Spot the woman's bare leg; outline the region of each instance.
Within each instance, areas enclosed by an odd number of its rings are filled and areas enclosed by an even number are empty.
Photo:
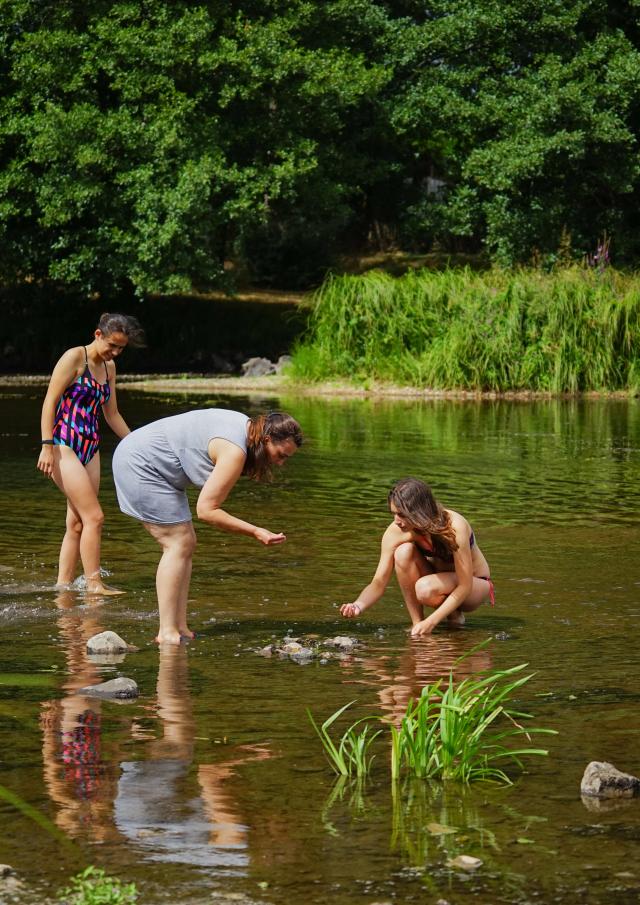
[[[158,634],[155,640],[159,643],[167,642],[180,643],[183,637],[192,638],[193,634],[188,628],[186,619],[187,603],[192,567],[192,559],[196,544],[196,536],[191,522],[169,525],[143,523],[145,528],[156,540],[162,548],[162,555],[156,572],[156,587],[158,600],[160,623]]]
[[[69,508],[73,514],[72,522],[73,532],[66,531],[61,550],[58,583],[69,583],[67,579],[72,567],[74,576],[78,552],[82,562],[88,593],[97,593],[107,595],[118,594],[123,592],[104,586],[100,575],[101,534],[104,516],[96,494],[99,484],[100,461],[97,453],[85,467],[70,448],[56,445],[54,461],[53,478],[68,500],[67,529],[69,528]],[[78,533],[76,519],[80,521],[81,527],[78,541],[73,535]]]
[[[421,621],[424,617],[422,602],[417,599],[416,592],[417,582],[424,576],[429,574],[430,568],[424,557],[419,553],[413,543],[409,542],[398,545],[394,553],[394,559],[396,575],[407,609],[413,625]]]
[[[455,572],[441,572],[424,576],[417,583],[415,587],[416,596],[420,603],[431,608],[435,609],[441,605],[457,586],[458,580]],[[483,579],[474,577],[471,590],[468,596],[456,610],[447,617],[448,624],[452,626],[462,626],[465,621],[464,612],[472,612],[488,600],[490,595],[489,583]]]
[[[80,554],[80,544],[83,526],[80,516],[68,498],[67,501],[66,528],[60,551],[58,577],[56,584],[62,587],[69,585],[75,580]],[[100,483],[100,463],[99,454],[96,454],[85,467],[97,499]]]

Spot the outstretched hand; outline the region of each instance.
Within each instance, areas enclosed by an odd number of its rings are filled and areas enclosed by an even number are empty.
[[[286,541],[286,535],[283,533],[274,533],[262,528],[258,528],[255,533],[255,538],[265,545],[273,545],[280,544]]]
[[[340,614],[346,618],[354,618],[360,615],[361,611],[359,604],[355,603],[349,603],[343,604],[340,608]]]

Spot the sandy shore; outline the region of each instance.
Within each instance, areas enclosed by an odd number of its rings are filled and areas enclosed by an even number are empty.
[[[261,377],[177,375],[118,375],[118,389],[171,394],[204,394],[217,393],[227,395],[305,397],[364,398],[491,400],[498,399],[526,401],[540,399],[565,398],[622,399],[632,397],[628,391],[605,393],[594,392],[571,394],[559,394],[529,391],[490,392],[462,390],[446,390],[400,386],[373,381],[365,386],[342,381],[311,383],[295,383],[281,374]],[[0,375],[0,387],[36,385],[47,385],[49,375]]]

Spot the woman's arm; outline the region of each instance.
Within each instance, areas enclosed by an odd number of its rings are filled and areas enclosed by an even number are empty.
[[[65,352],[54,367],[43,403],[41,414],[41,440],[52,440],[56,408],[59,400],[65,390],[79,375],[82,371],[83,358],[82,349],[78,347]],[[49,444],[41,447],[37,468],[50,477],[53,472],[53,447]]]
[[[241,475],[246,461],[246,455],[237,445],[218,437],[209,444],[209,455],[215,463],[215,467],[202,489],[198,498],[196,510],[198,518],[224,531],[242,534],[253,537],[267,546],[284,542],[287,537],[282,533],[276,534],[233,516],[221,508],[231,490]]]
[[[342,605],[340,609],[341,614],[347,618],[354,618],[373,605],[381,598],[390,580],[394,566],[394,551],[401,541],[398,537],[398,527],[393,523],[387,529],[382,537],[380,558],[372,581],[362,590],[355,601]]]
[[[107,365],[110,387],[110,397],[108,402],[102,408],[106,422],[116,435],[121,439],[129,434],[131,431],[118,410],[116,391],[116,369],[113,362],[108,362]]]

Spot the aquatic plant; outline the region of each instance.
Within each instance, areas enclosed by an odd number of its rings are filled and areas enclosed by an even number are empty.
[[[336,746],[328,730],[355,701],[351,701],[334,713],[319,727],[309,709],[307,713],[312,724],[321,741],[328,760],[335,772],[342,776],[353,776],[362,777],[368,775],[375,755],[369,754],[369,749],[376,738],[382,733],[382,729],[373,732],[371,728],[370,717],[364,717],[351,724],[343,733]]]
[[[66,905],[129,905],[138,901],[138,893],[134,883],[123,885],[120,880],[106,875],[104,870],[91,866],[72,878],[71,886],[66,888],[59,893],[58,901]]]
[[[510,785],[511,781],[501,764],[511,760],[523,770],[522,757],[533,755],[547,756],[548,750],[529,746],[513,748],[504,743],[508,740],[525,737],[530,743],[532,733],[556,734],[554,730],[536,727],[527,729],[518,720],[530,719],[531,715],[509,706],[509,697],[532,678],[532,674],[516,677],[528,664],[521,664],[509,669],[495,671],[476,677],[469,677],[454,685],[452,672],[445,686],[441,679],[424,687],[419,699],[410,701],[400,727],[391,726],[391,770],[393,779],[397,779],[403,769],[418,777],[461,781],[466,783],[479,780],[504,782]]]
[[[344,378],[358,382],[377,380],[421,387],[501,391],[525,389],[555,393],[594,390],[636,389],[640,383],[640,280],[637,276],[576,266],[545,273],[538,270],[494,270],[478,273],[467,269],[410,272],[399,278],[375,271],[360,275],[330,276],[311,298],[312,308],[308,331],[295,347],[289,372],[294,379],[309,380]]]
[[[510,702],[511,697],[532,678],[533,674],[519,675],[528,664],[521,664],[507,669],[491,671],[466,678],[456,684],[451,670],[447,680],[440,679],[425,686],[417,699],[411,699],[399,726],[389,725],[391,748],[391,777],[396,781],[403,772],[416,778],[452,780],[468,783],[480,780],[512,784],[503,766],[511,761],[524,770],[522,758],[526,756],[546,756],[549,751],[531,745],[531,734],[557,734],[555,730],[536,727],[525,728],[521,722],[532,718],[530,714],[516,709]],[[334,712],[319,728],[308,709],[310,720],[322,742],[327,757],[334,771],[343,776],[364,776],[369,773],[374,755],[369,755],[369,748],[383,730],[372,732],[370,720],[380,717],[364,717],[348,727],[336,742],[328,730],[354,701]],[[529,744],[517,748],[510,745],[515,738],[521,743],[524,737]],[[467,653],[464,658],[489,642],[482,642]]]

